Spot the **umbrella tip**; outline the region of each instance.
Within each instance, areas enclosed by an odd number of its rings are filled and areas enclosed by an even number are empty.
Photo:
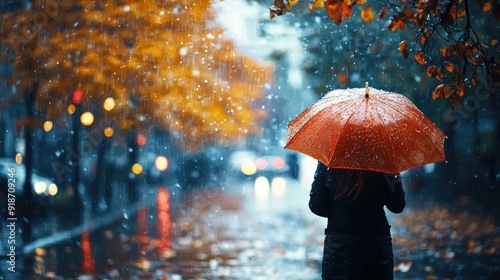
[[[368,82],[366,82],[365,86],[366,90],[365,94],[365,98],[368,98],[369,97],[369,93]]]

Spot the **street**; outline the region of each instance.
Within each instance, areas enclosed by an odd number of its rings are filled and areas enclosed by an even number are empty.
[[[34,249],[31,254],[33,264],[15,273],[3,272],[3,279],[252,279],[320,279],[323,237],[326,220],[312,215],[307,206],[311,174],[307,174],[299,181],[280,177],[272,183],[260,180],[236,180],[223,188],[217,186],[193,191],[185,195],[178,204],[170,205],[168,188],[158,188],[148,204],[99,226],[83,228],[73,237]],[[497,227],[489,221],[467,213],[454,212],[439,206],[418,207],[419,202],[408,193],[408,208],[400,215],[388,215],[392,228],[395,256],[395,279],[496,279],[500,268],[500,240]],[[99,218],[95,218],[94,224],[99,224]]]

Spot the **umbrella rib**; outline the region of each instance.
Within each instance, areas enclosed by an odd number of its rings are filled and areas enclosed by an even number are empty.
[[[419,126],[413,118],[406,117],[407,116],[406,112],[402,112],[398,110],[399,109],[389,104],[382,103],[383,105],[392,109],[398,113],[403,116],[405,116],[408,121],[416,128],[420,127]],[[428,133],[425,133],[425,136],[433,143],[437,146],[435,142],[433,140]],[[416,106],[414,107],[418,110],[419,110]],[[430,123],[435,126],[431,121]],[[422,112],[422,114],[425,118],[425,116]]]
[[[314,116],[310,117],[307,121],[302,124],[301,128],[306,126],[313,118],[321,112],[330,108],[330,106],[325,106],[325,108],[323,108],[315,113]],[[287,141],[287,144],[291,143],[300,133],[300,129],[295,135]],[[337,110],[340,112],[350,105],[348,102],[341,110]],[[343,101],[336,104],[345,103],[350,100],[347,100]],[[351,117],[350,115],[349,119]],[[286,146],[285,147],[286,149]]]
[[[392,138],[387,128],[387,126],[383,121],[379,113],[378,109],[380,104],[384,105],[386,105],[381,102],[376,102],[378,103],[375,110],[376,110],[378,118],[379,118],[380,122],[384,127],[384,130],[386,133],[390,143],[392,143]],[[395,154],[395,151],[393,146],[391,144],[391,149],[393,154]]]
[[[349,117],[346,120],[344,124],[340,130],[339,135],[343,135],[343,132],[345,128],[349,122],[350,120],[354,115],[354,114],[358,112],[354,110],[353,111]],[[357,105],[357,103],[353,102],[348,104],[345,107],[348,108],[350,104],[351,105],[350,107],[358,106]],[[334,151],[338,144],[338,140],[335,147],[332,147]],[[360,101],[362,102],[365,100],[363,99]],[[333,157],[330,161],[330,164],[332,159],[333,161]],[[341,110],[338,111],[341,112]],[[346,108],[342,108],[344,109]]]
[[[407,115],[400,111],[396,108],[388,104],[383,104],[383,106],[387,106],[386,107],[391,109],[401,115],[405,117],[406,121],[407,119],[410,125],[411,124],[414,128],[418,129],[419,126],[413,118],[407,117]],[[436,148],[436,149],[440,150],[439,147],[439,143],[436,143],[433,139],[429,133],[423,133],[425,137],[429,139],[431,143],[433,143]],[[437,130],[442,134],[442,133],[436,125]],[[433,125],[433,124],[430,120],[429,122]],[[425,117],[425,115],[421,114]]]

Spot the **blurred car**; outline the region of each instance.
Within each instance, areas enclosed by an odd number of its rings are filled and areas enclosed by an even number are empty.
[[[228,162],[229,166],[229,170],[231,170],[233,174],[236,173],[241,178],[257,178],[262,176],[270,180],[276,177],[289,177],[294,179],[298,179],[299,173],[299,166],[298,157],[295,152],[289,152],[281,150],[277,152],[263,154],[256,151],[248,150],[239,150],[230,154]]]
[[[26,179],[26,172],[24,164],[17,164],[13,159],[7,158],[0,158],[0,181],[3,183],[0,185],[7,187],[8,185],[9,179],[14,179],[15,191],[16,197],[24,195],[24,191],[23,187]],[[42,176],[38,174],[34,171],[31,176],[32,189],[35,195],[40,196],[55,196],[57,193],[57,186],[53,180],[49,178]],[[13,167],[14,172],[10,172]],[[1,191],[3,192],[8,190],[6,189]]]

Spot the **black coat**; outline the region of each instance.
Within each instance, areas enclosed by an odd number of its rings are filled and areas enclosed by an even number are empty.
[[[364,171],[364,185],[356,198],[348,197],[335,199],[336,178],[334,170],[326,167],[323,163],[318,163],[310,195],[309,207],[314,214],[328,218],[328,225],[326,230],[322,278],[327,279],[393,279],[393,256],[390,229],[384,210],[384,206],[393,213],[401,213],[406,204],[405,195],[399,175],[393,175],[376,172]]]

